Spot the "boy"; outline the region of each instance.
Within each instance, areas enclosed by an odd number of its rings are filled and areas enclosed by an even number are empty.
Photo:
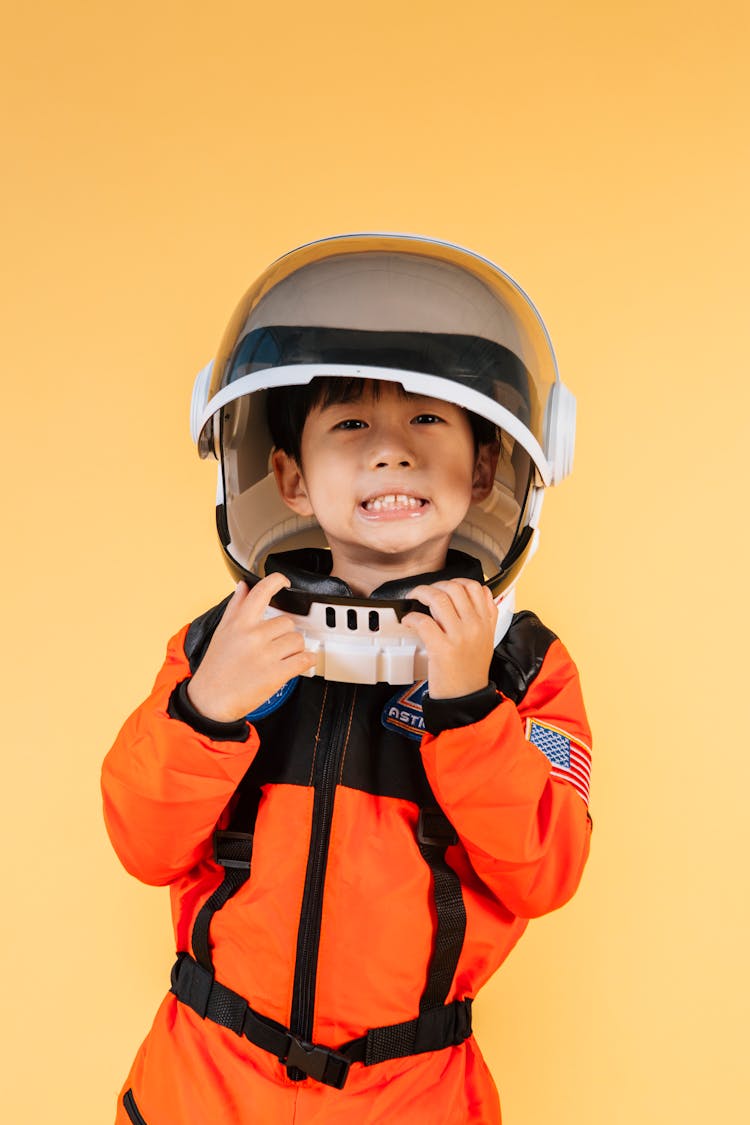
[[[534,545],[542,488],[569,468],[572,418],[544,330],[531,303],[501,271],[458,247],[395,236],[349,236],[304,247],[273,265],[246,297],[230,325],[211,372],[197,383],[194,431],[201,449],[220,457],[219,536],[237,585],[234,595],[175,636],[151,696],[126,723],[104,765],[106,825],[125,867],[147,882],[170,884],[178,952],[171,988],[133,1065],[118,1106],[117,1125],[279,1122],[488,1123],[501,1120],[496,1091],[471,1033],[471,999],[521,936],[527,919],[559,906],[575,892],[588,851],[589,735],[575,667],[559,641],[531,613],[511,614],[512,586]],[[459,548],[474,544],[481,561]]]

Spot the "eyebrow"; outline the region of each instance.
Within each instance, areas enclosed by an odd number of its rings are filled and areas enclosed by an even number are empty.
[[[335,380],[329,377],[326,381],[327,385],[316,404],[320,410],[337,404],[348,405],[360,402],[371,396],[376,401],[380,399],[383,387],[386,383],[397,388],[400,397],[406,399],[415,397],[412,393],[406,391],[400,383],[381,380],[371,380],[366,389],[364,377],[346,377],[339,380]]]
[[[378,389],[373,389],[373,391],[367,394],[362,391],[353,390],[331,400],[324,399],[317,404],[319,410],[329,409],[338,406],[356,405],[371,398],[377,402],[381,396]],[[409,392],[401,389],[400,398],[405,401],[416,402],[420,401],[438,403],[442,401],[433,397]]]

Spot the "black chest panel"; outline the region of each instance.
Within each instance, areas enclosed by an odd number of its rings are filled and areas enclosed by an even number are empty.
[[[422,762],[418,741],[382,726],[381,716],[397,689],[387,684],[349,686],[314,678],[302,677],[284,705],[268,716],[253,721],[260,739],[260,748],[246,776],[247,781],[259,786],[270,783],[314,785],[318,782],[333,724],[344,724],[345,745],[340,768],[339,784],[375,795],[408,800],[422,806],[432,799]]]
[[[418,740],[382,723],[382,716],[402,690],[390,684],[359,685],[355,686],[301,676],[293,691],[276,711],[252,720],[260,738],[260,748],[243,781],[253,789],[269,784],[317,785],[333,728],[343,724],[345,741],[338,783],[375,795],[411,801],[422,807],[434,801],[422,763]],[[518,704],[539,672],[547,652],[556,637],[532,612],[524,611],[513,616],[512,624],[493,655],[489,676],[501,692]],[[197,669],[228,604],[229,597],[190,624],[184,648],[193,673]]]

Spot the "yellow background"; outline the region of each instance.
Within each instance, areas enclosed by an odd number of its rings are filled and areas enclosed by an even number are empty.
[[[187,431],[193,373],[208,359],[242,290],[275,256],[308,239],[357,228],[408,231],[459,241],[500,263],[529,291],[548,323],[563,375],[580,400],[575,476],[546,499],[540,551],[521,583],[521,599],[562,635],[581,668],[595,740],[593,853],[579,893],[567,908],[536,923],[476,1004],[478,1036],[499,1086],[507,1125],[686,1125],[747,1120],[748,922],[747,509],[748,349],[748,5],[657,0],[656,4],[429,2],[329,3],[46,3],[6,6],[2,35],[2,294],[4,550],[3,597],[3,875],[2,1120],[21,1125],[101,1125],[112,1120],[115,1095],[166,985],[172,950],[166,891],[141,887],[120,869],[102,829],[98,767],[122,720],[149,689],[169,635],[229,589],[213,528],[214,469],[196,458]]]

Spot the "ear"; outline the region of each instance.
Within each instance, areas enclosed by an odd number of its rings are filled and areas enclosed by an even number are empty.
[[[273,471],[281,498],[290,509],[299,515],[310,516],[314,514],[307,492],[304,480],[300,469],[296,461],[288,453],[277,449],[272,453],[271,462]]]
[[[476,458],[472,483],[472,503],[479,503],[490,495],[494,483],[496,469],[501,447],[499,441],[480,445]]]

